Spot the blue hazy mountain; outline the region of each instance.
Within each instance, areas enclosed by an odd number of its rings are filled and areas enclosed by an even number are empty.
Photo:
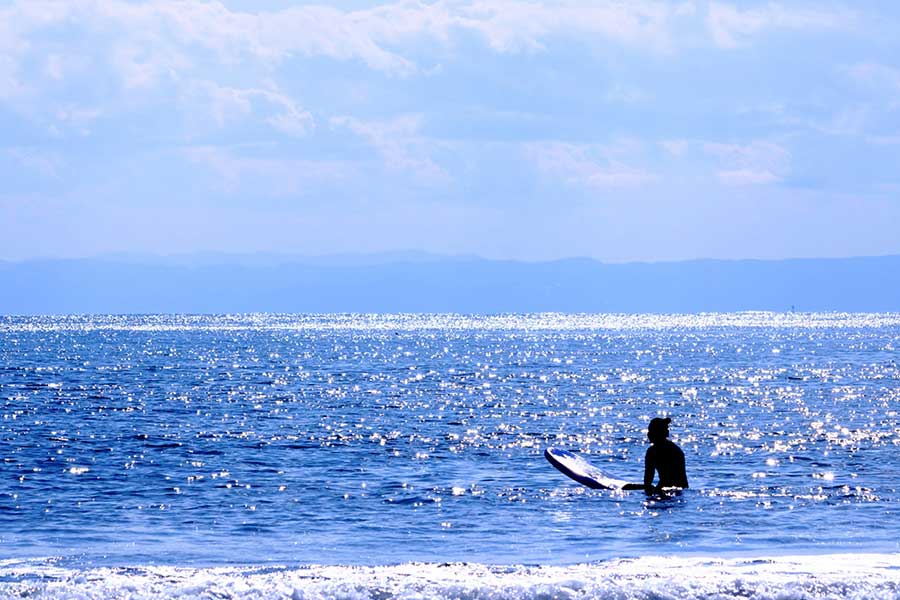
[[[303,312],[439,312],[484,313],[545,311],[576,312],[683,312],[761,310],[786,311],[900,311],[900,256],[835,259],[751,260],[700,260],[680,262],[607,264],[588,259],[529,262],[486,260],[469,256],[443,257],[419,252],[379,255],[305,256],[204,254],[167,258],[120,255],[91,259],[0,262],[0,314]]]

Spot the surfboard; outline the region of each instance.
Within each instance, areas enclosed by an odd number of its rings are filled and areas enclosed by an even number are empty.
[[[579,483],[593,489],[611,489],[616,490],[643,489],[643,485],[630,483],[607,476],[603,471],[575,453],[564,449],[554,448],[547,448],[544,453],[545,458],[557,469],[564,474]]]

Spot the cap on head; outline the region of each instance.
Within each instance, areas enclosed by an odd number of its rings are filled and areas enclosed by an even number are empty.
[[[657,436],[668,437],[669,432],[668,428],[672,418],[667,417],[663,418],[652,418],[648,427],[648,435],[655,437]]]

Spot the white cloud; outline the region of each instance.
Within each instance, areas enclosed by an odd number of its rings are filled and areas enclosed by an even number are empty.
[[[814,120],[810,122],[810,127],[821,133],[829,135],[838,135],[857,136],[862,135],[872,118],[872,111],[870,107],[866,105],[855,105],[846,107],[839,110],[828,118],[819,120]]]
[[[896,135],[891,135],[871,136],[867,138],[869,142],[879,145],[900,145],[900,134],[894,134]]]
[[[63,24],[75,34],[93,41],[92,46],[105,45],[102,54],[115,69],[125,87],[132,89],[146,88],[170,77],[176,79],[197,66],[202,58],[213,58],[217,63],[237,65],[243,60],[271,66],[293,57],[324,56],[340,60],[360,60],[374,69],[397,73],[409,72],[413,67],[410,61],[386,49],[385,45],[399,41],[406,35],[441,34],[452,22],[440,18],[440,9],[418,4],[398,4],[367,11],[345,12],[326,6],[306,6],[254,13],[228,10],[220,1],[190,2],[175,0],[153,0],[137,3],[120,0],[17,0],[0,12],[0,31],[6,38],[0,48],[15,61],[31,49],[38,34],[47,28]]]
[[[717,176],[720,181],[728,185],[758,185],[778,183],[783,180],[790,167],[790,154],[788,150],[775,143],[763,141],[755,141],[748,144],[728,144],[708,142],[702,144],[704,151],[717,158],[720,166]]]
[[[677,158],[685,157],[689,149],[689,140],[677,139],[679,140],[666,140],[659,142],[659,145],[670,155]]]
[[[452,52],[461,33],[475,34],[497,53],[542,51],[553,40],[606,41],[646,51],[670,50],[685,40],[684,31],[695,28],[703,17],[691,2],[674,3],[645,0],[616,1],[440,0],[433,2],[402,0],[362,10],[344,10],[323,4],[306,4],[271,10],[231,10],[220,0],[196,1],[174,0],[11,0],[0,11],[0,100],[16,98],[22,112],[41,111],[42,101],[51,102],[47,90],[69,83],[72,89],[89,89],[115,80],[119,88],[107,90],[103,102],[130,110],[144,102],[163,102],[171,96],[184,97],[202,81],[238,96],[228,100],[212,94],[205,100],[225,102],[246,118],[261,118],[283,133],[299,136],[310,127],[310,115],[276,85],[259,86],[258,81],[277,81],[287,63],[310,57],[325,57],[338,61],[356,61],[384,74],[401,77],[430,72],[435,65],[417,64],[423,44]],[[716,42],[731,46],[768,27],[834,26],[838,17],[834,13],[786,8],[774,3],[748,11],[714,2],[705,17]],[[616,86],[607,91],[608,102],[631,104],[650,99],[647,91],[632,86]],[[238,107],[253,94],[252,106],[280,104],[282,111],[262,117]],[[197,111],[222,112],[222,105],[195,106]],[[44,109],[45,117],[58,111]],[[40,69],[23,67],[39,63]],[[102,110],[105,115],[121,111]]]
[[[26,89],[19,78],[17,65],[15,61],[9,57],[0,55],[0,100],[9,100],[21,96],[25,93]]]
[[[748,115],[752,117],[762,116],[774,122],[792,129],[800,128],[828,136],[862,136],[878,112],[874,103],[854,103],[847,101],[837,105],[831,113],[821,110],[829,105],[821,105],[812,110],[807,106],[795,106],[779,103],[765,103],[755,106],[742,107],[738,112],[741,116]]]
[[[211,81],[202,81],[195,84],[187,97],[193,102],[199,97],[203,99],[200,104],[208,107],[210,116],[219,127],[226,127],[231,121],[239,120],[252,115],[258,115],[273,128],[286,134],[299,137],[305,135],[314,125],[313,117],[288,96],[274,89],[254,88],[238,88],[220,85]]]
[[[435,185],[446,183],[450,180],[450,174],[429,156],[435,143],[423,137],[420,133],[423,117],[419,115],[403,115],[387,121],[364,121],[350,117],[335,117],[330,121],[333,126],[346,128],[362,138],[376,150],[389,169],[412,173],[416,178],[425,183]]]
[[[78,134],[89,132],[83,123],[105,116],[154,106],[171,110],[170,99],[180,98],[180,109],[195,115],[207,114],[221,126],[236,118],[260,120],[282,134],[296,137],[305,134],[313,126],[312,116],[268,78],[268,65],[288,52],[272,40],[263,41],[267,29],[283,15],[276,13],[257,15],[230,11],[219,2],[189,2],[170,0],[153,0],[140,4],[118,0],[28,0],[14,2],[0,10],[0,100],[8,101],[17,111],[57,135],[74,126]],[[308,39],[291,26],[298,24],[289,20],[278,25],[295,40]],[[93,105],[78,105],[78,95],[90,95],[100,85],[105,92],[90,101]],[[222,79],[243,79],[254,85],[240,86]],[[23,68],[37,60],[43,67],[39,69]],[[320,36],[330,35],[326,27],[318,28]],[[313,19],[317,14],[312,9],[306,18]]]
[[[860,84],[870,88],[877,96],[877,101],[888,106],[891,110],[900,108],[900,69],[882,64],[869,62],[855,65],[848,70],[850,77]]]
[[[710,4],[707,16],[707,26],[714,41],[719,47],[732,48],[739,46],[753,36],[775,29],[802,30],[811,30],[833,29],[847,27],[855,19],[850,13],[825,10],[799,8],[795,5],[785,6],[776,2],[771,2],[760,7],[744,9],[727,4],[714,2]]]
[[[325,183],[333,183],[343,181],[352,174],[346,163],[335,161],[265,158],[242,156],[230,150],[211,146],[195,146],[183,149],[182,154],[189,160],[210,170],[216,176],[216,184],[220,191],[229,194],[251,194],[256,197],[282,197],[301,196],[315,186]]]
[[[81,107],[70,105],[61,105],[56,110],[54,116],[57,123],[83,136],[91,135],[92,130],[92,124],[102,116],[102,110],[95,108]]]
[[[893,91],[900,91],[900,69],[881,64],[868,62],[855,65],[848,70],[851,76],[861,82],[873,85],[886,87]]]
[[[568,184],[598,188],[642,186],[654,181],[658,178],[649,171],[626,164],[619,156],[629,153],[627,146],[633,144],[627,143],[611,146],[604,146],[555,142],[527,143],[524,148],[525,156],[535,164],[541,172],[561,179]]]
[[[769,184],[781,182],[782,178],[769,170],[763,169],[740,168],[732,170],[723,170],[716,173],[719,180],[726,184],[736,186]]]
[[[790,169],[790,152],[781,145],[766,141],[754,141],[742,144],[738,143],[731,144],[699,140],[676,139],[659,141],[658,146],[676,162],[679,173],[690,170],[689,163],[697,152],[706,157],[700,163],[704,178],[708,177],[710,167],[708,163],[710,156],[714,161],[715,177],[722,183],[733,186],[762,185],[780,183]]]
[[[38,33],[62,24],[73,34],[106,47],[99,53],[115,67],[123,85],[134,90],[151,86],[166,78],[177,78],[195,66],[199,55],[206,52],[222,65],[250,61],[271,67],[295,57],[323,56],[339,60],[359,60],[373,69],[400,75],[415,72],[419,67],[399,50],[406,43],[422,39],[448,45],[455,31],[467,30],[479,33],[494,50],[505,52],[542,49],[546,38],[555,35],[606,39],[642,47],[658,48],[670,46],[675,21],[691,15],[690,4],[673,5],[646,0],[586,2],[574,0],[544,3],[521,0],[447,0],[429,3],[404,0],[365,10],[343,11],[324,5],[305,5],[259,12],[230,10],[220,1],[149,0],[139,3],[117,0],[15,0],[0,12],[0,53],[15,61],[30,49],[40,53],[43,43],[35,44]],[[52,62],[47,72],[52,78],[62,73]]]
[[[269,69],[295,57],[323,56],[342,61],[358,60],[373,69],[396,75],[409,75],[420,68],[409,55],[410,43],[424,40],[448,46],[458,31],[472,31],[482,36],[490,47],[499,52],[534,51],[544,49],[547,41],[555,36],[591,41],[601,39],[645,49],[670,49],[699,17],[693,4],[635,0],[623,2],[613,0],[537,2],[522,0],[446,0],[429,3],[403,0],[363,10],[341,10],[325,5],[306,5],[257,12],[230,10],[220,1],[149,0],[139,3],[122,0],[14,0],[0,12],[0,54],[18,66],[19,59],[30,51],[49,55],[38,33],[62,24],[71,34],[94,42],[86,46],[103,46],[96,56],[112,65],[126,89],[145,89],[168,79],[179,80],[206,60],[222,65],[237,65],[247,61]],[[706,16],[707,26],[716,44],[731,47],[764,30],[841,27],[847,17],[845,13],[788,7],[772,2],[759,8],[743,9],[720,3],[712,3]],[[60,78],[65,70],[51,60],[46,64],[45,75]]]
[[[31,148],[23,147],[14,147],[9,148],[0,149],[0,156],[4,156],[9,160],[13,161],[22,169],[45,178],[54,179],[59,179],[61,170],[63,167],[63,161],[53,153],[41,152]]]
[[[668,48],[672,41],[673,21],[691,14],[690,4],[673,4],[635,0],[627,2],[593,2],[565,1],[542,3],[511,0],[481,0],[472,2],[458,3],[460,16],[457,20],[458,25],[481,33],[495,50],[503,52],[540,50],[544,48],[544,39],[555,34],[570,36],[575,35],[588,39],[593,37],[611,40],[622,43],[658,49]]]
[[[19,60],[28,46],[18,35],[17,21],[12,18],[11,9],[5,8],[0,8],[0,101],[7,100],[22,95],[25,90],[19,71]]]
[[[651,94],[637,87],[625,84],[617,83],[608,89],[605,95],[605,99],[608,103],[627,105],[635,105],[645,103],[652,99]]]

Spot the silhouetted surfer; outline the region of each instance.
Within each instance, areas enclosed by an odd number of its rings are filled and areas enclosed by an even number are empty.
[[[653,418],[648,427],[647,437],[653,445],[647,450],[645,459],[644,490],[648,493],[659,493],[662,488],[674,487],[681,488],[688,488],[684,452],[674,443],[668,439],[671,419],[667,418]],[[658,484],[654,487],[653,482],[655,473],[659,474]]]

